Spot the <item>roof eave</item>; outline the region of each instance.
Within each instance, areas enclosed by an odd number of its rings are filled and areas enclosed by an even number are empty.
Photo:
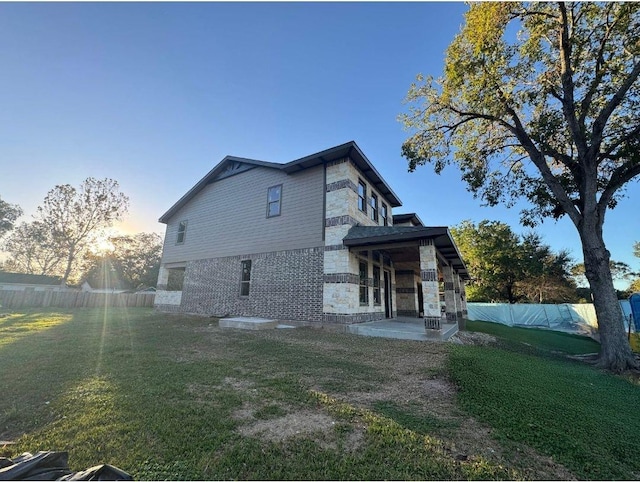
[[[353,140],[348,142],[334,147],[290,162],[284,165],[283,170],[288,173],[292,173],[307,168],[348,157],[352,159],[358,167],[369,180],[387,199],[392,207],[398,207],[403,204],[397,195],[391,188]]]
[[[283,165],[275,163],[231,156],[226,156],[222,160],[202,178],[167,211],[157,220],[160,222],[166,224],[173,215],[186,204],[202,189],[214,178],[221,172],[226,164],[234,161],[257,166],[271,168],[282,169]]]

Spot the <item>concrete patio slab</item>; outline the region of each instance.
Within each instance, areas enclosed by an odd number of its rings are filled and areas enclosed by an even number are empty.
[[[391,319],[348,325],[347,332],[359,335],[423,341],[446,341],[458,331],[458,327],[456,323],[443,323],[440,330],[425,330],[423,319],[411,318],[396,318]]]
[[[222,328],[230,328],[250,330],[263,330],[276,328],[279,324],[278,320],[250,317],[231,317],[229,318],[223,318],[219,320],[219,326]]]

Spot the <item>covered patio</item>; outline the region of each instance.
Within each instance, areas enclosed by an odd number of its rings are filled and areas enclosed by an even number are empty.
[[[367,250],[377,251],[392,261],[395,282],[389,287],[395,291],[396,306],[385,311],[396,315],[387,320],[355,325],[350,329],[360,332],[382,333],[393,328],[410,339],[420,339],[427,334],[440,337],[453,335],[458,330],[458,324],[467,314],[465,290],[465,282],[470,279],[467,269],[447,227],[401,226],[352,226],[343,240],[343,244],[352,252]]]

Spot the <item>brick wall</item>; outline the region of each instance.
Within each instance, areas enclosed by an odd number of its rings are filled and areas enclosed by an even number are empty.
[[[323,247],[283,251],[191,261],[187,264],[180,310],[184,312],[221,316],[253,316],[289,320],[322,321],[323,261],[324,254]],[[240,296],[241,260],[252,260],[249,297]]]

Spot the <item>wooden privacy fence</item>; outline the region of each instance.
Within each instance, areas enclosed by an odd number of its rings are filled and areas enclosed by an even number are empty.
[[[74,291],[44,291],[22,290],[0,290],[0,304],[1,308],[52,307],[68,308],[115,307],[153,307],[156,293],[97,293]]]

